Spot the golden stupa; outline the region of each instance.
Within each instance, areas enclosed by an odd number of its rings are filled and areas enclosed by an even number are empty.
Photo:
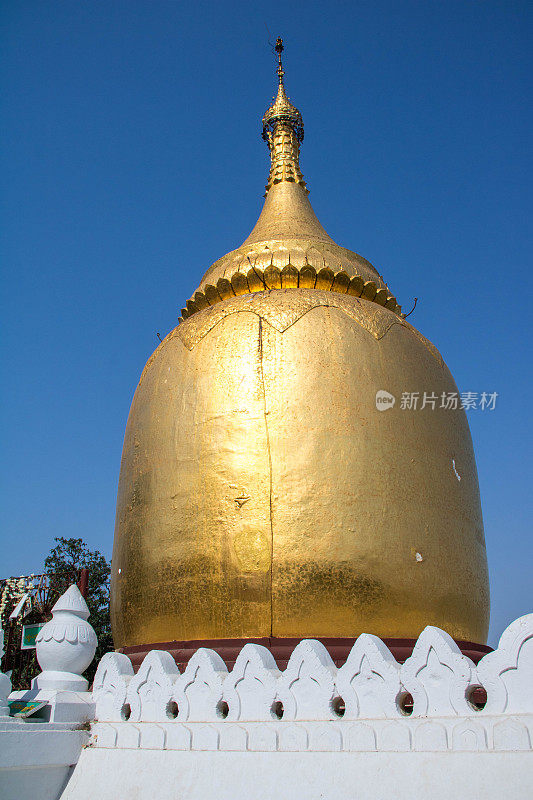
[[[112,624],[116,648],[180,641],[274,637],[356,637],[361,631],[396,639],[415,638],[427,624],[440,626],[458,640],[485,643],[489,616],[487,565],[476,466],[465,411],[441,406],[458,389],[438,350],[406,320],[395,298],[374,267],[361,256],[334,243],[313,213],[299,163],[303,118],[285,94],[279,39],[278,96],[263,118],[263,135],[270,149],[271,166],[263,212],[245,243],[210,266],[177,325],[158,347],[144,369],[132,403],[122,455],[112,567]],[[382,412],[376,408],[376,394],[382,389],[396,397],[395,405]],[[417,411],[401,408],[402,393],[419,393]],[[434,400],[421,409],[424,392]]]

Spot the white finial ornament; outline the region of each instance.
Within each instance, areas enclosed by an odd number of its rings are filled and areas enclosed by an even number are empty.
[[[0,672],[0,718],[9,716],[9,707],[7,702],[7,698],[11,691],[12,685],[9,676],[2,672]],[[0,663],[4,653],[4,632],[2,628],[0,628]]]
[[[76,691],[86,691],[89,683],[81,674],[93,660],[97,645],[97,637],[92,627],[87,621],[89,610],[85,601],[76,585],[71,585],[67,591],[61,596],[52,609],[52,618],[40,631],[36,639],[36,651],[37,659],[43,671],[32,681],[32,689],[60,689]]]

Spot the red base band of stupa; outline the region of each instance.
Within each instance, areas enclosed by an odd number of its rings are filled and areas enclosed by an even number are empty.
[[[182,672],[194,652],[200,648],[208,648],[216,651],[224,660],[229,670],[232,668],[241,649],[248,643],[260,644],[268,648],[272,653],[280,669],[284,669],[292,652],[301,639],[293,638],[264,637],[252,639],[217,639],[163,642],[120,648],[118,651],[128,655],[136,672],[144,657],[152,650],[164,650],[170,652]],[[323,643],[329,652],[336,666],[341,666],[346,660],[356,638],[324,638],[316,637]],[[383,640],[398,662],[404,662],[412,653],[416,640],[412,639],[384,638]],[[493,649],[489,646],[467,641],[458,641],[457,643],[463,654],[469,657],[476,664],[486,654]]]

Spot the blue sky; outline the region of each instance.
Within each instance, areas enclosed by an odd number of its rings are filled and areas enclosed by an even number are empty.
[[[274,93],[274,62],[266,32],[284,36],[287,91],[303,113],[306,130],[301,162],[316,214],[335,241],[366,256],[380,271],[407,310],[420,298],[411,320],[440,349],[462,391],[498,391],[496,410],[469,412],[480,480],[492,589],[491,643],[512,619],[533,609],[531,511],[531,266],[532,240],[531,99],[533,6],[527,2],[433,2],[234,2],[27,2],[5,2],[1,21],[3,90],[1,231],[0,254],[3,273],[1,367],[3,440],[1,526],[2,576],[38,571],[56,536],[80,536],[110,557],[121,447],[130,401],[144,364],[162,336],[175,326],[179,312],[209,264],[244,240],[260,213],[269,155],[259,135],[261,118]]]

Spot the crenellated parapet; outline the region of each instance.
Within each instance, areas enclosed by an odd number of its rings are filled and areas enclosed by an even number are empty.
[[[113,652],[103,658],[97,670],[93,689],[96,713],[92,742],[95,747],[194,750],[355,752],[394,751],[521,751],[531,749],[533,738],[533,708],[530,701],[533,678],[533,613],[514,622],[502,635],[498,649],[484,657],[476,667],[445,631],[429,626],[421,633],[411,656],[400,665],[382,640],[364,633],[356,641],[344,665],[336,667],[324,645],[316,640],[302,640],[295,648],[284,671],[279,670],[269,650],[257,644],[246,644],[230,672],[217,652],[200,647],[181,674],[167,651],[150,651],[135,677],[127,657]]]

